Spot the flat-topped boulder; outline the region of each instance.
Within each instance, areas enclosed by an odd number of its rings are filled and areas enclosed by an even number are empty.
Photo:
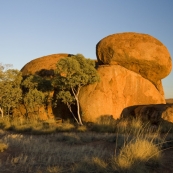
[[[147,34],[143,34],[132,32],[129,32],[125,33],[121,33],[110,35],[104,38],[101,41],[100,40],[96,46],[96,51],[98,62],[101,65],[119,65],[124,67],[139,74],[145,78],[149,80],[158,88],[159,88],[159,83],[158,81],[166,77],[171,71],[172,67],[172,63],[170,54],[167,49],[160,41],[153,37]]]

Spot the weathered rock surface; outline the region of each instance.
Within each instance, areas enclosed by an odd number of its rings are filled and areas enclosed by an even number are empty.
[[[135,105],[152,104],[156,104],[165,103],[164,97],[156,88],[150,81],[144,78],[140,75],[121,66],[117,65],[103,65],[99,66],[98,70],[101,80],[101,82],[86,86],[81,90],[79,98],[84,120],[93,122],[97,120],[100,116],[107,115],[113,115],[114,119],[120,118],[120,115],[123,109],[130,106]]]
[[[138,105],[127,107],[124,109],[123,110],[120,117],[123,118],[139,118],[144,122],[149,122],[153,125],[159,125],[159,124],[162,120],[163,119],[170,122],[173,122],[173,104],[152,104],[148,105]]]
[[[40,75],[48,75],[48,76],[52,75],[54,69],[56,69],[56,65],[59,60],[64,57],[68,57],[69,54],[65,54],[65,53],[63,54],[54,54],[38,58],[31,61],[26,64],[21,70],[21,71],[23,75],[24,76],[32,74],[32,75],[38,73],[40,73]]]
[[[124,109],[123,110],[120,117],[123,118],[135,118],[140,119],[144,122],[148,122],[149,120],[152,124],[156,124],[158,125],[161,120],[162,114],[167,108],[167,105],[165,104],[152,104],[148,105],[138,105],[127,107]]]
[[[166,47],[158,40],[150,35],[131,32],[127,32],[129,33],[122,33],[110,35],[104,38],[98,43],[96,47],[96,51],[98,62],[101,66],[102,64],[113,65],[119,65],[124,67],[139,74],[145,78],[149,80],[162,92],[160,84],[160,80],[166,77],[171,71],[172,66],[171,59],[170,55]]]

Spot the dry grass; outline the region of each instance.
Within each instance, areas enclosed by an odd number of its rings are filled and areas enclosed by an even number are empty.
[[[76,133],[57,133],[59,134],[45,135],[28,135],[12,134],[8,134],[3,137],[3,141],[9,145],[9,149],[11,154],[0,160],[1,164],[0,169],[4,171],[13,170],[13,172],[23,172],[21,173],[30,172],[38,172],[36,171],[45,172],[54,172],[58,171],[67,172],[72,172],[77,164],[86,159],[86,157],[91,159],[94,157],[102,158],[103,159],[107,158],[107,159],[111,157],[112,153],[109,148],[105,148],[105,144],[98,144],[102,141],[108,140],[111,136],[108,134],[96,134],[90,133],[92,134]],[[97,145],[94,144],[97,143]]]
[[[8,147],[0,156],[0,169],[4,172],[11,172],[26,173],[30,172],[47,173],[64,173],[68,172],[83,173],[87,172],[94,173],[109,173],[132,172],[136,173],[151,172],[159,172],[160,167],[163,165],[162,154],[162,144],[165,144],[165,137],[160,135],[159,129],[153,132],[148,125],[144,125],[138,120],[133,120],[129,122],[126,120],[120,120],[113,122],[109,125],[109,122],[104,123],[100,122],[93,128],[97,128],[97,132],[88,130],[88,126],[81,126],[77,127],[68,122],[57,124],[52,121],[53,120],[45,122],[35,122],[29,123],[24,121],[18,125],[13,124],[9,129],[14,130],[13,132],[9,131],[8,132],[1,130],[0,134],[2,143],[6,144]],[[1,127],[6,127],[2,125],[2,120],[0,121]],[[109,133],[104,132],[106,128]],[[9,125],[10,121],[5,122]],[[14,131],[21,132],[19,133],[14,133]],[[109,128],[110,125],[115,126]],[[27,135],[23,133],[27,131]],[[28,130],[25,130],[27,126]],[[99,127],[101,128],[99,133]],[[172,167],[170,171],[173,171]]]
[[[4,143],[1,141],[0,142],[0,152],[2,152],[8,148],[8,145]]]
[[[145,139],[138,139],[134,141],[133,140],[128,143],[122,147],[117,157],[116,158],[115,156],[113,160],[115,165],[121,172],[131,172],[135,173],[142,172],[147,172],[147,169],[146,164],[149,163],[159,163],[161,159],[161,152],[159,147],[152,142]]]

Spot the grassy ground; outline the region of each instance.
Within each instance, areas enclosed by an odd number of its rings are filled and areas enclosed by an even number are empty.
[[[173,173],[173,167],[172,163],[173,157],[173,144],[172,140],[173,138],[172,131],[168,129],[168,125],[170,129],[172,124],[164,125],[158,129],[154,129],[146,124],[144,125],[138,120],[133,120],[129,122],[125,120],[116,122],[108,121],[100,122],[96,124],[90,124],[86,126],[82,126],[78,127],[68,122],[62,123],[56,123],[52,121],[46,122],[38,122],[34,121],[30,122],[22,121],[14,121],[2,119],[1,118],[0,123],[1,128],[0,133],[0,169],[2,173],[27,173],[31,172],[38,173],[67,173],[71,172],[78,173],[118,173],[122,172],[127,173],[131,172],[135,173],[158,172]],[[166,132],[169,130],[169,134]]]

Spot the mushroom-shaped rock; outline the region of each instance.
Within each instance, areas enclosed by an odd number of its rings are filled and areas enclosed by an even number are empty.
[[[128,33],[122,33],[110,35],[104,38],[99,42],[98,43],[96,47],[96,51],[98,62],[101,65],[119,65],[124,67],[139,74],[145,78],[149,80],[159,89],[159,83],[158,81],[164,78],[171,72],[172,64],[170,55],[166,47],[158,40],[150,35],[131,32],[126,32]]]
[[[33,74],[37,74],[38,73],[43,76],[45,75],[47,76],[51,76],[53,72],[54,69],[56,69],[56,65],[57,63],[61,58],[71,56],[71,54],[67,54],[63,53],[65,54],[54,54],[38,58],[31,61],[26,64],[21,70],[21,71],[24,77],[25,76]]]

